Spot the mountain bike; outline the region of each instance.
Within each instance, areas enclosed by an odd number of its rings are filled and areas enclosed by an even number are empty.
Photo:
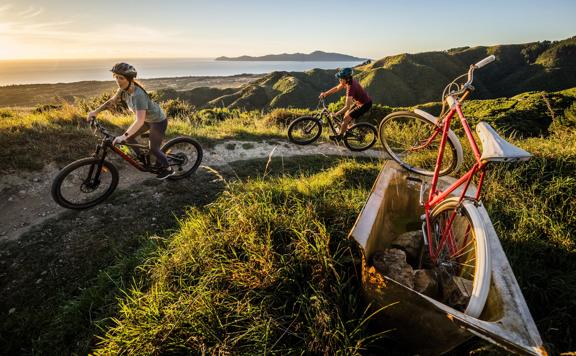
[[[109,133],[96,119],[92,117],[91,125],[101,138],[92,156],[74,161],[62,169],[53,180],[51,191],[52,198],[61,206],[72,209],[87,209],[100,203],[110,196],[118,185],[119,177],[118,170],[110,161],[106,160],[108,152],[112,151],[138,170],[155,174],[159,172],[160,168],[150,163],[150,153],[147,145],[126,143],[115,145],[111,144],[115,136]],[[190,176],[198,167],[202,160],[203,152],[200,144],[190,137],[176,137],[166,142],[160,149],[166,154],[169,164],[176,173],[166,179],[177,180]],[[140,152],[137,156],[135,149]]]
[[[430,185],[416,177],[408,178],[420,182],[420,203],[424,208],[424,214],[421,218],[424,243],[427,247],[428,261],[439,274],[447,276],[446,283],[454,283],[463,296],[458,303],[446,299],[446,304],[473,317],[479,317],[487,300],[491,277],[491,263],[490,248],[484,230],[484,222],[478,210],[487,165],[491,162],[503,162],[529,160],[531,154],[507,142],[486,122],[476,124],[476,130],[484,149],[480,151],[468,123],[461,110],[461,103],[466,100],[473,90],[474,71],[495,60],[492,55],[469,67],[468,72],[456,78],[445,87],[442,96],[443,105],[439,119],[421,110],[396,112],[384,117],[379,126],[379,134],[382,145],[392,159],[411,172],[432,177]],[[463,151],[459,139],[450,128],[451,120],[456,114],[459,118],[475,158],[475,162],[471,168],[451,185],[440,190],[438,177],[458,170],[463,160]],[[476,193],[467,194],[468,187],[477,176]],[[458,188],[462,189],[461,193],[451,196]],[[423,198],[428,188],[428,199]],[[466,76],[467,82],[461,84]]]
[[[337,135],[339,129],[343,119],[334,115],[326,106],[324,99],[320,99],[316,109],[316,113],[312,116],[306,116],[300,117],[291,122],[288,128],[288,137],[291,142],[301,145],[305,145],[313,143],[321,136],[323,123],[325,120],[333,135]],[[377,139],[377,130],[375,126],[365,122],[361,122],[351,126],[345,133],[342,138],[345,146],[352,151],[363,151],[373,146]]]

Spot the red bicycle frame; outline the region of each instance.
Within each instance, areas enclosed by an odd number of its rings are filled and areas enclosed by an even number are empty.
[[[457,252],[453,238],[450,233],[452,224],[457,212],[455,208],[450,217],[443,230],[441,238],[435,252],[431,240],[431,235],[430,210],[448,197],[453,192],[460,187],[465,185],[458,201],[459,205],[466,196],[467,189],[476,173],[480,172],[476,193],[474,200],[477,201],[480,196],[483,181],[485,173],[486,162],[481,161],[481,154],[467,121],[462,112],[460,102],[456,96],[450,96],[446,99],[451,105],[451,109],[442,121],[442,135],[436,164],[433,176],[428,199],[424,205],[427,230],[427,234],[430,256],[434,262],[445,244],[447,243],[451,254],[456,254]],[[438,190],[438,180],[444,152],[451,121],[455,114],[457,114],[461,122],[475,157],[476,162],[471,169],[443,191]],[[471,93],[467,90],[462,97],[461,102]],[[437,135],[436,131],[433,136]]]

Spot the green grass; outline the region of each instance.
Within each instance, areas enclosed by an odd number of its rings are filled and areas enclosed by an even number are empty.
[[[24,110],[4,109],[0,110],[0,172],[5,173],[17,170],[40,170],[51,162],[63,165],[92,154],[98,139],[84,119],[87,113],[82,107],[65,104],[54,109],[44,110]],[[196,119],[195,112],[191,117],[171,118],[167,134],[168,138],[181,135],[188,135],[197,139],[206,148],[229,139],[251,141],[260,141],[266,139],[285,139],[286,135],[285,128],[276,124],[269,116],[261,116],[259,112],[227,111],[226,119],[202,121]],[[111,132],[120,135],[134,121],[130,114],[113,114],[105,111],[97,117]],[[198,115],[206,115],[206,111],[200,111]]]
[[[359,272],[352,257],[357,253],[346,236],[362,206],[381,165],[368,161],[344,161],[322,157],[231,163],[240,180],[226,183],[223,195],[208,206],[191,207],[175,226],[159,232],[159,241],[133,236],[129,252],[118,246],[118,259],[104,259],[84,277],[81,294],[62,289],[58,298],[45,301],[42,314],[32,308],[28,316],[2,325],[16,334],[28,328],[35,339],[33,347],[40,352],[86,352],[94,343],[94,332],[100,337],[96,353],[255,353],[357,353],[371,347],[371,336],[379,331],[367,328],[365,306],[360,301]],[[576,143],[574,89],[555,93],[532,92],[507,99],[468,102],[464,110],[473,122],[485,119],[513,143],[535,154],[528,163],[497,166],[490,170],[483,199],[544,341],[553,353],[575,350],[574,329],[576,282],[576,205]],[[62,164],[90,154],[96,141],[84,122],[85,110],[65,105],[41,110],[0,109],[0,158],[2,173],[20,169],[37,170],[53,160]],[[285,122],[306,111],[280,108],[269,113],[234,110],[196,111],[173,102],[173,109],[193,110],[170,121],[168,136],[191,135],[207,146],[231,140],[285,139]],[[106,113],[100,117],[108,127],[128,127],[133,117]],[[42,251],[44,247],[30,240],[28,251]],[[377,113],[385,114],[395,109],[377,106]],[[34,324],[35,314],[44,316],[45,322]],[[68,220],[64,219],[59,231],[65,232]],[[463,142],[469,166],[470,150]]]
[[[490,174],[484,200],[502,244],[515,273],[525,298],[543,338],[553,353],[564,352],[576,349],[575,333],[576,317],[576,301],[573,297],[576,293],[576,199],[576,132],[560,132],[546,138],[537,138],[514,142],[535,155],[531,161],[513,166],[496,167]]]
[[[316,174],[287,174],[267,179],[255,177],[242,182],[231,182],[223,196],[205,209],[191,209],[181,223],[180,230],[147,266],[147,283],[136,284],[121,302],[121,310],[115,321],[115,326],[107,330],[95,354],[188,352],[277,353],[356,353],[368,346],[374,333],[367,330],[365,307],[361,300],[352,244],[346,237],[378,171],[378,164],[344,161],[335,167]]]

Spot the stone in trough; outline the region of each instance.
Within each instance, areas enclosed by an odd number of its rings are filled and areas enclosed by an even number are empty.
[[[414,288],[413,273],[413,268],[407,263],[405,252],[399,249],[387,249],[383,251],[376,252],[373,258],[373,264],[380,273],[410,288]]]
[[[472,293],[473,281],[457,276],[450,275],[444,271],[441,275],[441,280],[442,298],[444,303],[456,309],[465,309]]]
[[[439,285],[436,273],[432,270],[426,269],[418,269],[414,271],[414,290],[427,296],[436,299],[439,297]]]
[[[415,262],[419,260],[420,253],[423,242],[423,236],[422,231],[412,231],[406,232],[400,235],[393,241],[391,245],[393,248],[397,248],[403,250],[406,254],[408,261],[413,261]]]

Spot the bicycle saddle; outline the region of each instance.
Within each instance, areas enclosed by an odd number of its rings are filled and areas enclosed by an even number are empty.
[[[486,122],[482,121],[476,125],[476,130],[482,143],[483,150],[481,158],[482,161],[508,162],[515,161],[528,161],[532,155],[528,152],[508,142],[497,134],[495,130]]]

